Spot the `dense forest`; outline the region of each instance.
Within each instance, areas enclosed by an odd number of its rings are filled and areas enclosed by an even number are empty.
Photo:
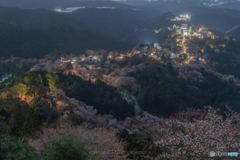
[[[218,146],[233,151],[240,145],[239,133],[240,115],[240,92],[239,88],[240,80],[240,45],[239,41],[240,31],[240,12],[236,2],[215,7],[208,7],[208,0],[160,1],[149,2],[145,1],[138,1],[138,5],[132,5],[135,1],[125,1],[121,3],[110,1],[87,1],[45,0],[41,1],[31,0],[9,0],[0,2],[0,132],[0,160],[33,160],[37,159],[50,160],[80,159],[84,160],[119,159],[161,159],[160,157],[187,159],[196,158],[192,155],[200,155],[210,149],[219,150]],[[175,29],[183,24],[188,24],[189,30],[189,35],[175,34]],[[191,15],[191,20],[184,21],[177,19],[178,14],[186,14]],[[83,7],[70,13],[66,13],[67,7]],[[107,155],[105,151],[116,150],[120,152]],[[211,146],[212,142],[219,145]],[[118,154],[125,150],[125,154]]]
[[[210,105],[214,107],[220,107],[223,112],[226,104],[238,111],[238,105],[240,104],[239,97],[238,89],[230,84],[221,80],[212,74],[207,73],[202,70],[202,73],[207,80],[207,83],[199,83],[192,86],[197,87],[196,89],[199,90],[199,94],[193,94],[189,88],[185,80],[181,79],[179,80],[176,76],[177,73],[175,71],[172,67],[170,63],[163,65],[155,63],[148,66],[141,71],[134,73],[129,74],[136,78],[137,82],[141,87],[141,88],[136,95],[138,102],[142,109],[147,111],[155,115],[167,117],[175,113],[188,107],[195,107],[202,108],[203,106]]]
[[[206,82],[190,84],[184,80],[177,78],[178,73],[173,68],[170,62],[166,64],[157,63],[153,61],[149,61],[146,67],[141,71],[131,73],[128,75],[137,79],[136,83],[141,87],[134,93],[141,108],[155,115],[162,117],[168,117],[179,111],[183,110],[187,107],[193,107],[202,108],[203,106],[210,105],[214,107],[220,107],[224,113],[225,104],[227,104],[236,111],[238,111],[239,97],[238,89],[232,84],[222,80],[210,73],[204,71],[204,67],[201,71],[202,75],[206,78]],[[60,73],[57,74],[40,71],[36,72],[27,72],[22,76],[10,81],[8,87],[10,89],[8,93],[12,93],[10,97],[15,97],[12,90],[20,90],[19,87],[26,92],[26,94],[33,97],[44,96],[49,89],[50,84],[65,91],[67,96],[82,101],[88,105],[92,105],[97,110],[99,114],[110,114],[119,119],[125,119],[126,117],[134,115],[134,109],[133,105],[127,103],[121,96],[115,88],[106,84],[98,79],[93,83],[90,81],[85,81],[79,77],[71,74],[67,75]],[[125,87],[130,89],[131,93],[131,87]],[[45,122],[48,116],[45,116]]]
[[[42,124],[50,124],[55,122],[60,115],[56,108],[55,104],[49,103],[46,99],[46,93],[50,90],[49,86],[53,85],[64,90],[68,96],[73,97],[84,102],[89,105],[93,105],[98,111],[98,114],[111,114],[118,119],[123,120],[128,116],[132,116],[135,114],[133,105],[127,103],[118,92],[116,88],[109,86],[98,79],[94,84],[89,81],[85,81],[76,76],[50,73],[41,71],[35,72],[27,72],[13,79],[8,86],[3,88],[0,95],[0,154],[0,159],[15,159],[20,156],[32,160],[37,158],[48,159],[55,159],[61,155],[60,159],[64,159],[69,156],[73,159],[101,159],[96,155],[92,153],[93,149],[87,148],[78,140],[63,134],[62,137],[56,137],[48,142],[40,152],[38,152],[32,148],[29,144],[21,141],[18,137],[25,137],[27,138],[33,136],[39,129]],[[80,119],[75,117],[73,121],[69,115],[68,120],[75,126],[79,125],[82,121]],[[28,102],[28,99],[24,100],[16,97],[32,97],[33,99]],[[69,154],[65,154],[65,147],[69,147]],[[78,152],[79,148],[81,148],[81,152]]]
[[[124,119],[128,116],[134,116],[134,108],[132,104],[128,104],[126,100],[122,99],[120,93],[118,93],[117,89],[97,79],[94,84],[90,81],[85,81],[77,76],[60,74],[56,74],[40,71],[37,72],[25,72],[22,76],[17,78],[10,82],[10,83],[6,89],[7,93],[0,96],[3,99],[13,99],[20,94],[33,97],[44,97],[48,91],[50,91],[49,85],[53,85],[61,89],[66,92],[66,95],[72,98],[82,101],[88,105],[94,106],[97,110],[99,114],[110,114],[119,119]],[[47,121],[48,117],[50,116],[50,120],[54,119],[54,115],[44,115],[44,121]],[[32,105],[41,104],[46,104],[43,102],[39,102],[34,100]],[[49,110],[47,113],[52,114]],[[39,107],[33,107],[37,109]],[[43,108],[45,105],[42,105]]]
[[[92,105],[96,109],[97,109],[99,114],[110,114],[117,118],[118,119],[124,120],[125,118],[129,116],[133,116],[135,114],[133,105],[127,103],[127,101],[123,100],[121,96],[114,87],[110,86],[98,79],[96,80],[94,84],[90,81],[85,81],[79,77],[71,75],[71,74],[68,75],[58,74],[60,83],[56,85],[57,87],[61,88],[65,91],[67,96],[75,98],[78,100],[82,101],[88,105]]]
[[[80,140],[73,139],[64,133],[60,136],[50,140],[47,144],[45,144],[43,149],[39,152],[38,152],[24,140],[21,140],[19,136],[14,135],[10,128],[9,127],[6,123],[2,121],[3,116],[1,114],[0,116],[1,120],[0,121],[0,160],[11,159],[26,159],[30,160],[41,159],[46,159],[51,160],[58,159],[62,160],[69,159],[84,159],[97,160],[101,160],[100,156],[94,155],[92,153],[93,149],[91,148],[85,147]],[[34,123],[38,117],[35,117],[31,119],[26,119],[26,123]],[[24,135],[25,140],[26,139],[26,135]],[[25,116],[29,118],[29,115]],[[21,115],[22,117],[25,115]],[[23,119],[19,119],[17,120],[21,120]]]
[[[227,75],[233,75],[238,78],[240,78],[239,67],[240,67],[239,65],[240,49],[240,45],[238,41],[234,41],[232,37],[229,41],[225,42],[224,42],[220,40],[216,41],[215,45],[218,46],[218,45],[223,43],[227,45],[226,46],[225,48],[220,48],[221,51],[217,52],[216,51],[215,52],[216,48],[210,48],[208,45],[205,49],[205,52],[208,53],[210,62],[209,63],[210,65],[214,64],[214,68],[216,68],[217,72]],[[213,42],[212,44],[214,44]]]

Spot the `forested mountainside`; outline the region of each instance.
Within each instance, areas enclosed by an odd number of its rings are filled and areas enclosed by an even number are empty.
[[[90,160],[115,159],[147,159],[215,159],[223,157],[211,157],[208,151],[221,152],[238,152],[240,144],[240,112],[239,108],[240,100],[240,42],[238,38],[239,11],[225,8],[203,6],[202,1],[194,1],[190,0],[180,4],[176,1],[152,2],[151,5],[139,6],[126,5],[115,2],[76,2],[79,6],[91,4],[94,6],[79,9],[72,12],[63,12],[75,2],[60,2],[63,7],[51,8],[56,1],[42,2],[50,7],[46,9],[23,9],[4,7],[0,7],[0,160],[11,159],[27,159],[31,160],[40,159],[86,159]],[[34,8],[31,3],[24,8]],[[110,8],[103,8],[104,4],[109,4]],[[157,5],[169,6],[172,8],[168,9]],[[12,7],[12,0],[7,4]],[[165,11],[173,10],[173,13]]]
[[[66,51],[71,50],[76,52],[80,47],[82,50],[86,50],[90,48],[98,49],[102,49],[104,46],[109,49],[116,50],[121,48],[125,48],[124,43],[107,36],[94,32],[86,30],[77,30],[68,25],[59,25],[48,30],[40,29],[21,29],[16,27],[8,26],[0,26],[0,51],[3,53],[2,56],[8,57],[12,56],[29,58],[43,58],[47,54],[56,50]]]
[[[144,12],[144,10],[133,10],[129,8],[105,9],[89,8],[77,10],[72,13],[61,13],[45,9],[26,10],[15,8],[1,7],[1,14],[2,18],[0,19],[1,25],[0,29],[1,35],[1,51],[5,57],[18,56],[30,58],[33,53],[38,55],[37,58],[43,57],[47,54],[56,50],[69,50],[75,53],[80,47],[84,51],[88,49],[97,49],[118,50],[127,49],[135,46],[141,43],[149,43],[158,42],[163,43],[167,36],[164,31],[159,34],[154,34],[153,30],[159,29],[163,29],[176,23],[180,26],[179,22],[173,22],[169,19],[175,18],[172,13],[166,13],[162,14],[151,9],[152,16],[145,16],[139,12]],[[191,9],[192,21],[195,25],[205,25],[206,27],[219,30],[223,32],[231,31],[231,29],[239,24],[239,11],[228,9],[210,9],[206,7],[196,7]],[[175,13],[185,13],[185,10],[189,10],[189,7],[184,7],[176,9]],[[237,30],[235,30],[228,34],[238,38]]]
[[[21,0],[23,1],[12,0],[6,1],[2,0],[4,1],[0,1],[0,5],[3,6],[14,7],[26,9],[36,9],[40,8],[55,9],[56,7],[61,8],[66,8],[75,6],[79,7],[84,6],[100,7],[104,7],[109,6],[109,7],[126,8],[131,8],[132,6],[115,2],[111,1],[78,1],[54,0],[44,0],[40,2],[36,0]]]
[[[73,158],[81,156],[95,159],[100,158],[108,159],[112,157],[135,159],[145,159],[166,156],[170,158],[174,158],[173,148],[183,142],[188,143],[190,134],[196,135],[195,142],[199,136],[208,144],[209,138],[201,136],[205,131],[201,129],[193,133],[190,126],[203,126],[206,130],[211,123],[215,123],[216,116],[221,123],[229,125],[229,132],[239,131],[234,126],[238,124],[238,113],[232,112],[230,108],[238,110],[239,92],[235,82],[223,80],[199,64],[200,70],[196,68],[197,64],[188,65],[186,76],[192,75],[186,79],[178,76],[182,71],[169,61],[161,64],[159,60],[135,55],[121,61],[112,60],[95,69],[88,63],[73,64],[52,59],[45,63],[32,60],[20,60],[24,65],[27,61],[32,69],[27,72],[14,72],[15,68],[9,68],[9,72],[13,72],[16,76],[8,78],[1,86],[0,94],[1,102],[2,127],[9,128],[0,134],[8,138],[4,141],[17,147],[13,150],[7,147],[2,148],[4,152],[3,157],[13,157],[24,155],[28,159],[34,159],[34,157],[44,158],[59,154],[60,150],[55,148],[68,146],[75,149],[69,151]],[[184,145],[178,149],[183,151],[185,156],[205,157],[209,153],[201,152],[191,155],[191,150],[201,150],[204,145],[199,148],[188,148]],[[214,136],[216,130],[224,134],[220,125],[214,124],[214,130],[208,130],[208,135]],[[2,67],[15,63],[14,58],[2,61]],[[14,140],[16,136],[26,137],[28,143]],[[170,137],[177,139],[170,146],[165,139]],[[192,81],[195,76],[191,73],[200,74],[197,78],[203,80],[196,83]],[[84,149],[85,153],[79,152],[73,145]],[[106,142],[109,138],[117,140],[110,144]],[[104,144],[103,148],[95,148],[98,143]],[[86,55],[98,54],[87,50]],[[119,53],[108,53],[116,58]],[[93,137],[96,141],[95,145],[90,142]],[[168,131],[172,131],[175,135],[167,135]],[[138,154],[131,153],[132,150],[137,150]],[[211,104],[215,108],[209,107],[203,107]],[[112,149],[125,154],[115,153]],[[184,139],[178,138],[184,133]],[[99,53],[106,54],[106,51],[100,51]],[[113,154],[102,154],[110,151]],[[94,147],[96,151],[86,147]],[[48,133],[54,133],[50,138]],[[224,135],[218,134],[218,139]],[[79,138],[73,139],[69,137],[73,136]],[[21,68],[22,64],[15,64]],[[67,125],[59,128],[59,125]],[[237,137],[233,140],[238,142]],[[85,135],[80,138],[81,134]],[[68,156],[63,154],[62,157]],[[103,137],[107,138],[103,141]]]
[[[196,25],[203,25],[206,27],[219,30],[223,32],[225,32],[229,30],[240,23],[239,14],[240,16],[240,11],[238,10],[226,8],[220,8],[200,7],[191,7],[183,6],[185,7],[180,7],[175,9],[173,12],[175,14],[184,14],[188,13],[188,14],[192,15],[191,21]]]
[[[230,30],[225,33],[229,35],[230,35],[230,36],[238,38],[240,35],[240,25],[237,25],[231,29]]]
[[[152,25],[149,17],[142,16],[143,9],[141,11],[122,8],[118,9],[104,9],[104,10],[93,8],[88,8],[76,11],[71,14],[67,13],[61,13],[44,9],[30,10],[26,10],[15,8],[1,7],[0,11],[2,16],[0,28],[1,38],[1,51],[5,57],[18,56],[27,58],[34,57],[32,54],[37,54],[36,58],[40,58],[47,54],[56,50],[62,51],[63,50],[68,50],[75,52],[79,49],[84,51],[88,49],[97,49],[118,50],[127,49],[130,47],[136,46],[142,40],[149,42],[157,41],[163,39],[153,33],[152,29],[168,25],[171,21],[167,20],[168,16],[164,16],[159,17],[158,21],[164,21],[164,23],[159,26],[156,24]],[[160,11],[154,15],[157,16],[161,14]],[[149,29],[145,30],[147,26]]]

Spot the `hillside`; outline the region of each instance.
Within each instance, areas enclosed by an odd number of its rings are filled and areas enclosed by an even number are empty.
[[[226,15],[220,15],[213,13],[203,13],[201,14],[197,14],[193,15],[192,20],[195,24],[200,25],[204,25],[206,27],[221,30],[219,31],[225,32],[229,30],[240,23],[240,19],[235,17],[233,17]],[[225,23],[224,24],[224,25],[221,24]]]
[[[224,4],[217,7],[223,8],[227,8],[240,10],[240,2],[231,2]]]
[[[25,9],[29,9],[46,8],[51,9],[60,8],[77,7],[86,6],[99,7],[104,6],[122,8],[128,8],[131,6],[123,4],[115,2],[109,1],[79,1],[69,0],[71,1],[63,0],[42,0],[41,2],[36,0],[20,0],[22,1],[14,0],[9,0],[7,1],[1,0],[0,3],[1,6],[16,7]]]
[[[240,25],[238,25],[234,27],[225,33],[232,37],[238,37],[239,39],[240,35]]]
[[[36,64],[34,68],[41,67],[50,71],[28,71],[9,81],[7,86],[1,84],[0,97],[0,115],[6,119],[1,120],[0,127],[8,127],[8,131],[1,130],[0,134],[8,138],[4,142],[17,146],[13,152],[8,146],[0,145],[5,152],[1,156],[5,157],[10,155],[14,157],[21,155],[27,150],[29,154],[23,155],[28,159],[33,159],[37,157],[54,157],[58,155],[69,157],[70,155],[63,154],[61,149],[67,146],[72,150],[65,150],[74,158],[84,153],[78,151],[78,147],[85,151],[85,157],[95,157],[92,159],[109,159],[113,158],[136,159],[143,159],[167,157],[172,158],[176,155],[180,157],[192,156],[197,157],[207,157],[209,152],[204,152],[203,148],[209,148],[208,144],[210,140],[216,143],[220,140],[222,144],[213,148],[220,149],[230,143],[220,138],[223,136],[232,137],[224,134],[226,130],[220,124],[229,126],[227,131],[236,135],[239,130],[239,114],[231,111],[233,100],[237,106],[239,99],[236,87],[218,78],[212,73],[202,70],[202,79],[206,78],[206,82],[200,82],[196,87],[183,79],[178,80],[177,76],[179,71],[169,63],[165,64],[149,59],[143,63],[137,64],[138,58],[128,59],[132,66],[121,66],[120,63],[112,61],[111,67],[101,68],[111,70],[105,75],[99,77],[103,79],[94,81],[84,80],[80,77],[93,73],[104,74],[100,69],[82,69],[88,67],[88,63],[80,67],[74,63],[70,71],[66,67],[70,63],[60,62],[59,60]],[[181,140],[187,143],[197,143],[199,139],[205,142],[197,147],[189,147],[183,144],[176,150],[171,149],[182,144]],[[137,102],[142,110],[134,115],[133,108],[134,96],[138,97]],[[230,151],[234,151],[238,145],[240,139],[236,136],[231,140],[237,142]],[[27,136],[24,143],[18,139],[14,141],[15,136]],[[188,72],[198,73],[193,65],[188,67]],[[215,108],[207,106],[203,109],[202,105],[213,103]],[[50,69],[57,65],[60,74]],[[181,150],[187,154],[182,155],[176,151]],[[114,153],[113,148],[124,154]],[[5,61],[13,63],[13,58]],[[128,151],[138,150],[137,154]],[[108,151],[115,154],[102,154]],[[176,139],[173,143],[166,141]],[[226,102],[231,107],[225,106]],[[149,114],[146,110],[156,115]],[[199,102],[203,103],[196,107]],[[193,150],[198,151],[191,154]],[[165,150],[170,154],[165,154]],[[225,117],[223,111],[226,111]],[[106,79],[109,84],[105,83]]]
[[[140,7],[134,10],[129,8],[104,9],[92,8],[79,9],[79,10],[75,11],[71,14],[69,13],[61,13],[45,9],[28,10],[20,9],[15,8],[1,7],[1,17],[0,22],[7,25],[13,25],[17,27],[26,28],[34,28],[49,29],[58,25],[65,24],[69,25],[76,29],[82,29],[89,30],[102,33],[112,37],[121,32],[129,29],[136,28],[140,25],[145,23],[145,21],[151,21],[153,18],[161,15],[161,12],[156,10],[151,7],[146,6],[144,7]]]
[[[101,32],[105,34],[110,35],[115,34],[122,30],[129,28],[131,28],[136,25],[138,21],[143,20],[141,16],[139,14],[134,11],[130,9],[113,9],[115,10],[109,9],[103,9],[105,10],[90,8],[86,8],[88,9],[81,9],[73,12],[71,16],[73,18],[80,22],[82,22],[88,26],[90,26],[96,30],[97,32]]]
[[[0,26],[0,51],[2,54],[2,56],[8,57],[13,56],[29,58],[41,58],[45,55],[56,50],[60,50],[61,51],[65,50],[76,51],[80,49],[82,50],[93,49],[99,49],[106,48],[109,50],[117,50],[125,46],[124,44],[109,37],[93,32],[86,30],[77,30],[67,25],[61,25],[54,27],[49,30],[39,29],[21,29],[16,27],[8,26]]]
[[[80,22],[69,18],[68,14],[63,14],[45,9],[29,10],[20,9],[18,8],[0,7],[1,18],[0,21],[1,23],[9,25],[14,25],[18,27],[27,28],[37,28],[48,29],[55,26],[62,24],[68,24],[76,28],[83,29],[87,28],[87,26]]]
[[[196,25],[203,25],[206,27],[221,30],[219,31],[225,32],[229,30],[240,23],[240,17],[239,19],[240,13],[240,11],[239,10],[223,8],[219,8],[201,7],[188,7],[184,6],[186,7],[180,7],[175,9],[173,12],[174,13],[178,15],[179,14],[188,14],[192,15],[191,22]]]
[[[152,10],[148,14],[144,13],[148,8],[143,7],[138,10],[133,10],[130,8],[105,9],[90,8],[80,9],[76,11],[71,14],[67,13],[60,13],[55,11],[44,9],[27,10],[23,9],[4,7],[0,7],[1,18],[0,22],[6,24],[10,24],[21,27],[28,28],[39,28],[48,29],[57,25],[62,24],[67,24],[77,29],[92,29],[105,32],[110,29],[106,27],[110,27],[112,33],[115,28],[115,33],[122,29],[124,26],[120,24],[126,24],[126,27],[132,27],[138,21],[143,20],[150,19],[161,14],[161,12]]]
[[[71,14],[67,13],[60,13],[44,9],[28,10],[13,8],[1,7],[1,17],[0,21],[1,27],[1,49],[6,57],[15,56],[30,57],[35,52],[37,53],[37,57],[39,58],[56,50],[64,50],[68,49],[75,51],[78,49],[84,50],[89,49],[99,49],[104,48],[108,50],[120,50],[135,46],[142,42],[146,43],[151,42],[162,41],[166,35],[155,35],[152,30],[168,26],[172,23],[167,19],[174,15],[166,14],[160,15],[160,12],[156,11],[149,12],[150,16],[144,13],[146,9],[144,6],[141,10],[133,10],[128,8],[110,9],[100,10],[102,9],[90,8],[82,9],[75,11]],[[152,16],[157,16],[156,18],[152,18]]]
[[[121,3],[109,1],[87,1],[45,0],[41,2],[25,0],[21,1],[10,0],[4,4],[23,8],[0,7],[0,160],[37,160],[135,160],[144,160],[207,159],[211,160],[222,159],[215,152],[230,152],[237,153],[240,148],[240,38],[240,10],[217,7],[208,7],[210,2],[206,0],[140,1],[125,1]],[[83,7],[76,10],[66,8],[79,6]],[[5,1],[0,1],[0,6]]]

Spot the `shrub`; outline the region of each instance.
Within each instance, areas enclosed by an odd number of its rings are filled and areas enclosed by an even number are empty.
[[[83,121],[81,118],[77,117],[75,117],[74,120],[73,125],[75,126],[80,125]]]
[[[68,71],[72,70],[73,68],[72,64],[69,62],[67,62],[67,64],[65,70]]]
[[[41,155],[43,160],[86,160],[86,159],[91,160],[100,160],[100,158],[96,155],[92,154],[92,149],[84,147],[81,141],[72,139],[69,137],[65,135],[62,136],[54,139],[53,139],[48,142],[43,150],[42,149]]]

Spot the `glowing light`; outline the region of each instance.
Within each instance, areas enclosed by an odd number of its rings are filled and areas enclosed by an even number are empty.
[[[55,9],[56,12],[62,12],[62,10],[60,9]]]

